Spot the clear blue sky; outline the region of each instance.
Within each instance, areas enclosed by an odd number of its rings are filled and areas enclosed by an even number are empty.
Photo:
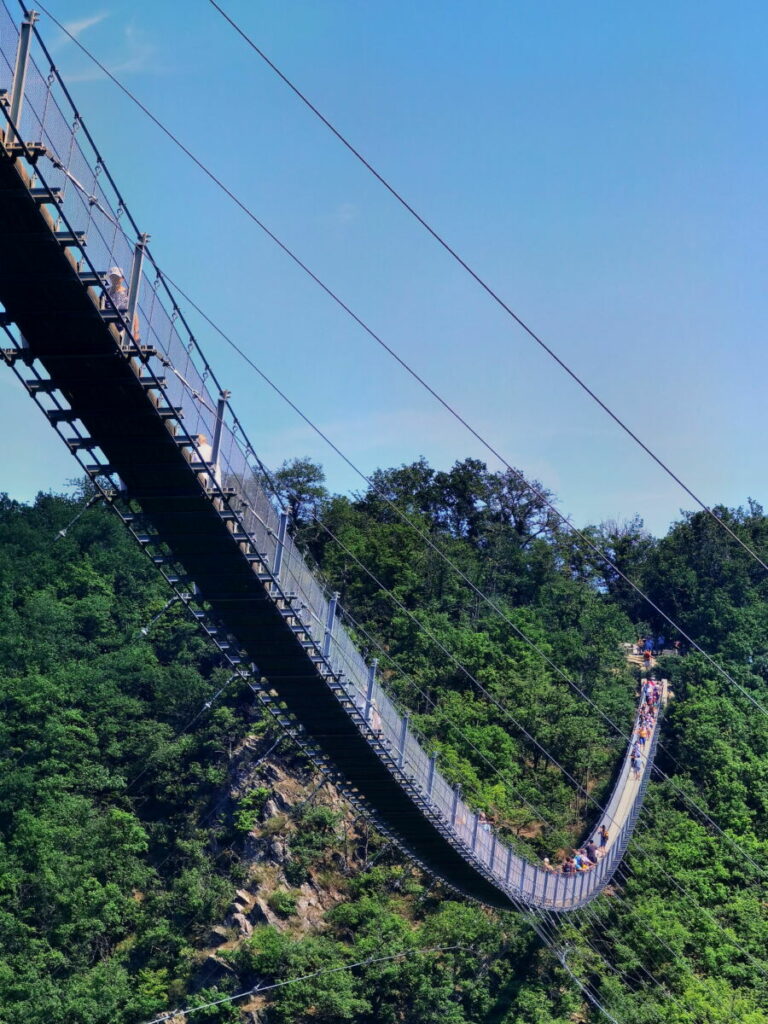
[[[768,73],[764,53],[768,8],[750,0],[669,0],[646,5],[538,0],[343,2],[231,0],[227,9],[285,71],[507,300],[708,503],[742,504],[749,494],[768,505],[768,459],[764,433],[768,142],[763,127]],[[138,0],[49,0],[50,7],[290,245],[516,465],[551,488],[578,524],[640,514],[653,531],[662,533],[689,501],[450,260],[244,45],[205,0],[184,4]],[[151,234],[155,256],[365,471],[425,456],[439,468],[483,451],[255,228],[43,18],[40,25],[137,220]],[[324,462],[332,489],[357,490],[360,481],[202,325],[198,333],[257,449],[269,465],[306,453]],[[0,420],[7,437],[0,488],[21,499],[63,484],[78,469],[7,372],[0,373]]]

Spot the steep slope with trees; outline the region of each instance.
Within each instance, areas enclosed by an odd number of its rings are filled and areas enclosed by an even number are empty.
[[[190,1021],[322,1021],[559,1024],[600,1018],[523,920],[458,902],[412,869],[346,808],[255,713],[249,693],[231,685],[207,708],[228,677],[177,605],[142,632],[170,596],[107,510],[91,509],[59,537],[83,501],[42,495],[31,508],[4,498],[0,504],[0,1023],[137,1024],[172,1007],[198,1005],[225,994],[371,958],[431,946],[470,946],[323,974],[238,1004],[198,1011]],[[631,720],[635,686],[620,649],[642,629],[661,630],[629,588],[561,530],[541,502],[529,498],[512,478],[469,459],[442,473],[422,462],[376,473],[374,487],[352,499],[326,493],[321,468],[300,459],[275,474],[309,555],[357,622],[360,645],[379,656],[388,684],[469,798],[531,856],[553,855],[575,843],[595,811],[499,709],[499,705],[529,730],[598,801],[607,791],[623,744],[557,672],[447,566],[434,549],[448,556],[593,701],[624,728]],[[625,870],[587,918],[564,928],[569,964],[621,1021],[689,1024],[768,1020],[768,898],[762,866],[768,862],[768,719],[697,654],[664,664],[676,695],[665,724],[661,765],[673,781],[654,784]],[[767,575],[704,514],[687,515],[657,542],[634,523],[591,527],[589,533],[761,703],[768,704]],[[494,696],[491,704],[360,567],[358,558]],[[768,522],[757,505],[719,513],[765,554]],[[680,790],[701,804],[726,832],[719,835],[693,816]],[[239,897],[250,920],[234,928],[232,908]],[[415,522],[434,547],[402,522],[393,505]],[[290,799],[274,780],[293,779]]]

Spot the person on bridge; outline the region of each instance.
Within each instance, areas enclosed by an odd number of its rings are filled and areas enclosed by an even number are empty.
[[[122,269],[116,265],[109,269],[107,276],[109,283],[105,291],[106,296],[117,311],[123,314],[128,314],[129,294]],[[131,329],[134,341],[138,344],[140,340],[140,332],[138,315],[134,312],[133,321]]]
[[[371,728],[377,739],[381,739],[382,729],[382,722],[380,713],[375,698],[371,704],[370,714]]]
[[[198,477],[207,489],[207,478],[211,477],[214,484],[221,486],[221,469],[218,460],[213,464],[213,449],[205,434],[198,434],[193,437],[196,443],[197,448],[201,461],[212,467],[212,474],[200,473]]]
[[[649,736],[649,730],[646,724],[642,724],[638,731],[638,740],[641,750],[644,750],[646,742]]]
[[[589,861],[593,866],[597,864],[598,858],[596,845],[591,838],[585,845],[584,850]]]
[[[603,823],[598,830],[598,834],[600,843],[599,848],[599,852],[601,856],[606,852],[609,836],[608,828]]]

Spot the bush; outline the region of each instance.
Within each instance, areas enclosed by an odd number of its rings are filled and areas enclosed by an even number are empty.
[[[271,894],[267,901],[269,907],[277,914],[283,917],[288,917],[296,913],[297,907],[297,896],[292,892],[285,890],[278,890]]]
[[[239,800],[238,804],[233,817],[233,823],[236,830],[240,832],[248,833],[253,830],[269,796],[269,791],[266,787],[260,786],[252,790]]]

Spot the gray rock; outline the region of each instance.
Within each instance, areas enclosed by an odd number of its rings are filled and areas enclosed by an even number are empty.
[[[267,909],[264,903],[257,899],[249,914],[250,921],[257,926],[270,923],[267,914]]]
[[[281,864],[286,860],[287,854],[285,843],[274,837],[270,842],[268,848],[268,852],[271,859],[276,863]]]
[[[210,945],[220,945],[229,940],[229,933],[227,928],[222,925],[218,925],[211,928],[209,939]]]
[[[277,815],[281,811],[275,799],[270,798],[265,801],[262,813],[262,820],[265,821]]]
[[[210,954],[201,965],[197,978],[208,984],[225,976],[234,974],[234,970],[230,965],[218,958],[215,954]]]
[[[257,898],[253,908],[249,915],[250,921],[255,925],[261,925],[265,924],[280,925],[280,918],[271,910],[263,899]]]
[[[242,913],[236,913],[232,915],[232,920],[233,926],[237,927],[241,935],[245,938],[250,937],[253,933],[253,926],[246,916]]]

